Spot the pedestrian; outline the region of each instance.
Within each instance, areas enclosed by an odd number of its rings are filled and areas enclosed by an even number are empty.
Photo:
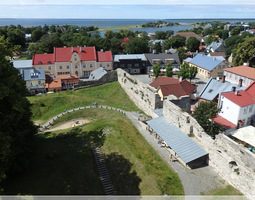
[[[172,163],[173,158],[172,154],[171,153],[169,158]]]

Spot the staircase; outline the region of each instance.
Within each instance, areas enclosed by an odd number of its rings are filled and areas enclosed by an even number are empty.
[[[106,167],[102,153],[100,148],[96,147],[97,148],[92,148],[92,151],[96,161],[97,166],[100,176],[101,181],[104,189],[105,194],[108,195],[114,195],[113,185],[112,185],[109,174]]]

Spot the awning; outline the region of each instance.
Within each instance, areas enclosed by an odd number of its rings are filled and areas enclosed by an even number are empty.
[[[147,120],[147,124],[164,140],[166,144],[172,148],[173,150],[186,164],[192,161],[204,156],[208,154],[209,153],[202,148],[189,137],[178,128],[172,123],[167,121],[165,117],[161,116],[148,121]]]
[[[238,129],[234,131],[232,136],[242,141],[246,142],[246,143],[255,147],[255,127],[251,126],[246,126],[248,127],[245,127]]]

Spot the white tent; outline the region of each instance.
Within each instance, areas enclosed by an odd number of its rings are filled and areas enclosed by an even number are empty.
[[[246,126],[248,127],[241,128],[234,131],[232,136],[242,141],[246,142],[246,143],[255,147],[255,127],[251,126]]]

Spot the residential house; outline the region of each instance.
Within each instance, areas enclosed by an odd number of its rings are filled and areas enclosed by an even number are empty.
[[[13,63],[13,67],[14,67],[19,70],[20,74],[23,74],[23,70],[28,70],[26,69],[30,70],[33,69],[32,62],[32,60],[12,60],[11,62]]]
[[[197,54],[194,58],[186,60],[183,61],[187,63],[191,66],[196,67],[198,71],[198,75],[205,78],[208,78],[213,77],[211,78],[222,77],[223,75],[223,70],[228,67],[228,66],[224,58],[222,57],[212,57],[201,54]]]
[[[45,87],[47,92],[51,92],[49,91],[55,92],[59,92],[63,90],[66,90],[74,88],[74,86],[78,84],[79,83],[79,79],[77,75],[78,74],[64,74],[60,75],[46,75],[46,82]]]
[[[153,87],[157,88],[158,93],[161,98],[161,102],[162,101],[168,97],[166,96],[172,95],[176,96],[178,98],[182,96],[187,96],[192,97],[192,93],[193,95],[196,91],[196,87],[192,84],[186,80],[183,80],[181,81],[178,79],[170,77],[159,77],[153,81],[150,85]]]
[[[147,68],[146,63],[147,65],[147,60],[144,54],[128,54],[124,55],[116,55],[114,56],[113,67],[114,70],[118,68],[120,68],[126,71],[130,74],[146,74],[147,72]]]
[[[207,55],[212,57],[217,56],[221,56],[226,59],[226,55],[225,52],[211,52]]]
[[[54,48],[53,54],[35,54],[32,60],[33,60],[32,64],[35,69],[44,69],[46,74],[58,75],[67,74],[75,74],[79,77],[88,78],[91,72],[96,69],[101,65],[105,67],[108,70],[112,70],[111,59],[111,52],[107,51],[108,52],[96,52],[95,47],[62,47],[60,48]]]
[[[223,76],[221,80],[219,78],[215,79],[211,78],[209,80],[202,90],[199,95],[199,103],[202,102],[213,102],[218,103],[218,99],[220,94],[224,92],[231,92],[231,91],[235,92],[236,90],[241,91],[239,90],[244,90],[246,87],[242,85],[242,82],[238,83],[240,84],[235,84],[225,81],[225,76]]]
[[[180,62],[179,57],[177,53],[159,53],[153,52],[155,53],[146,53],[144,54],[147,60],[147,64],[148,70],[147,68],[148,72],[149,72],[155,64],[160,64],[161,68],[164,69],[165,69],[168,63],[171,63],[173,68],[175,68],[179,69],[180,67]]]
[[[35,69],[24,69],[22,70],[22,74],[23,80],[26,82],[26,86],[29,92],[35,94],[40,93],[44,93],[45,91],[45,73],[43,69],[33,70]]]
[[[226,92],[221,94],[220,99],[218,105],[221,110],[215,120],[214,118],[213,120],[220,124],[224,125],[225,123],[232,124],[229,128],[238,128],[250,125],[253,123],[253,119],[255,112],[255,82],[254,82],[249,86],[245,89],[246,90],[240,91],[236,90],[235,92]]]
[[[226,50],[225,46],[224,46],[223,42],[213,42],[208,46],[206,47],[206,51],[209,52],[225,52]]]
[[[245,24],[227,24],[225,25],[224,26],[224,30],[226,30],[230,31],[234,28],[239,26],[244,28],[244,30],[248,30],[249,29],[249,25]]]
[[[176,33],[171,37],[179,35],[185,37],[187,41],[190,37],[195,37],[196,39],[200,41],[201,45],[202,43],[202,38],[203,40],[202,36],[199,35],[193,32],[178,32]]]
[[[255,80],[255,68],[250,67],[245,65],[241,65],[243,66],[240,66],[229,68],[224,69],[224,74],[226,78],[226,82],[227,81],[231,83],[238,84],[241,78],[242,80],[242,84],[247,87]]]
[[[113,56],[111,51],[104,51],[102,50],[97,52],[97,67],[101,67],[103,68],[107,71],[112,71],[113,69]]]
[[[89,75],[89,80],[98,80],[104,76],[104,75],[108,73],[107,72],[103,67],[99,67],[99,68],[91,72],[90,77]]]

